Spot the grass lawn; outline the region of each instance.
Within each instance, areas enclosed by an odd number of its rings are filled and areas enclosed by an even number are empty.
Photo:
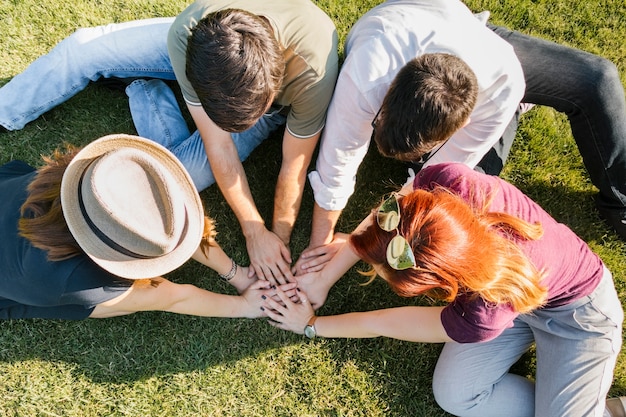
[[[75,322],[28,320],[0,323],[0,416],[446,416],[433,401],[430,384],[432,372],[441,346],[403,342],[387,339],[353,340],[307,339],[269,327],[263,320],[205,319],[154,312],[112,319]],[[626,246],[599,218],[592,199],[596,191],[587,176],[565,118],[549,109],[536,107],[523,117],[514,148],[503,175],[540,203],[557,219],[569,225],[598,253],[613,272],[621,300],[626,303]],[[0,85],[5,83],[78,27],[177,14],[190,3],[182,0],[2,0],[0,8]],[[623,0],[584,1],[546,0],[466,0],[473,11],[490,10],[492,22],[602,55],[615,62],[626,85],[626,6]],[[135,133],[124,94],[92,86],[17,132],[0,133],[0,164],[18,158],[37,165],[40,155],[49,153],[64,141],[80,145],[110,133]],[[337,226],[340,231],[350,231],[382,196],[404,180],[404,166],[381,156],[372,148],[359,172],[357,188]],[[394,295],[380,279],[367,287],[354,269],[333,288],[320,315],[428,302],[422,299],[404,300]],[[280,162],[280,132],[255,151],[244,165],[258,206],[267,220],[271,218],[273,191]],[[246,245],[236,220],[216,186],[201,193],[206,207],[217,222],[218,241],[235,260],[247,265]],[[316,0],[317,4],[331,16],[338,28],[341,44],[353,23],[378,0]],[[221,292],[235,293],[212,272],[191,262],[167,277]],[[308,187],[292,242],[292,252],[297,256],[308,242],[312,204],[312,192]],[[626,395],[626,358],[623,353],[618,362],[612,395]],[[533,375],[534,357],[528,353],[514,368],[521,375]]]

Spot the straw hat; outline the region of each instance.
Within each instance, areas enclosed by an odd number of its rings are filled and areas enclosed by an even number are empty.
[[[156,277],[176,269],[191,257],[199,245],[203,233],[204,213],[201,201],[190,176],[175,156],[162,146],[152,141],[135,136],[117,134],[103,137],[89,144],[76,155],[67,168],[62,179],[60,196],[64,217],[72,234],[84,252],[100,266],[115,275],[131,279]]]

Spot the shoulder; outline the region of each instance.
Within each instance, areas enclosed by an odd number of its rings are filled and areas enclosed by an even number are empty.
[[[432,189],[437,186],[449,187],[459,182],[459,180],[464,178],[469,181],[474,182],[478,182],[477,174],[482,175],[473,170],[466,165],[461,163],[451,162],[446,162],[438,164],[431,165],[421,170],[416,176],[414,182],[414,189],[420,188],[423,189]]]
[[[5,178],[21,176],[27,174],[34,172],[35,168],[24,162],[19,160],[14,160],[4,164],[0,166],[0,178]]]

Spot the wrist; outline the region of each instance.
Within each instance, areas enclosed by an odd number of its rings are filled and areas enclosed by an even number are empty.
[[[308,319],[306,326],[304,328],[303,333],[306,337],[310,339],[314,339],[317,335],[317,330],[315,326],[315,324],[319,316],[313,315]]]
[[[236,275],[239,269],[240,269],[236,262],[232,259],[231,260],[231,268],[226,272],[222,273],[218,273],[219,277],[223,280],[230,283]]]
[[[242,294],[250,285],[256,281],[256,276],[249,277],[248,275],[249,271],[249,267],[245,267],[239,266],[235,275],[233,279],[228,282],[236,289],[239,294]]]
[[[260,234],[267,230],[265,224],[263,220],[256,220],[254,221],[245,222],[242,226],[242,230],[244,237],[248,240],[257,238]]]

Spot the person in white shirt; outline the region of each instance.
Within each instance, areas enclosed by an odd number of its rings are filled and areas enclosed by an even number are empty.
[[[430,144],[430,155],[420,162],[415,152],[396,152],[392,157],[417,163],[417,168],[447,161],[460,162],[490,174],[499,175],[514,138],[521,102],[547,105],[567,114],[576,140],[593,183],[599,188],[598,209],[613,228],[626,240],[626,105],[622,86],[615,66],[608,60],[585,52],[486,24],[485,14],[475,15],[460,1],[427,0],[389,0],[366,13],[354,26],[348,36],[345,47],[346,59],[342,66],[328,114],[315,171],[309,174],[315,200],[310,243],[294,267],[295,274],[319,269],[332,257],[341,239],[334,239],[334,227],[354,188],[358,168],[368,150],[374,126],[385,120],[379,113],[397,74],[411,61],[426,54],[442,54],[455,56],[467,64],[475,76],[478,90],[475,105],[466,121],[448,137]],[[387,127],[376,126],[387,139],[391,135]]]

